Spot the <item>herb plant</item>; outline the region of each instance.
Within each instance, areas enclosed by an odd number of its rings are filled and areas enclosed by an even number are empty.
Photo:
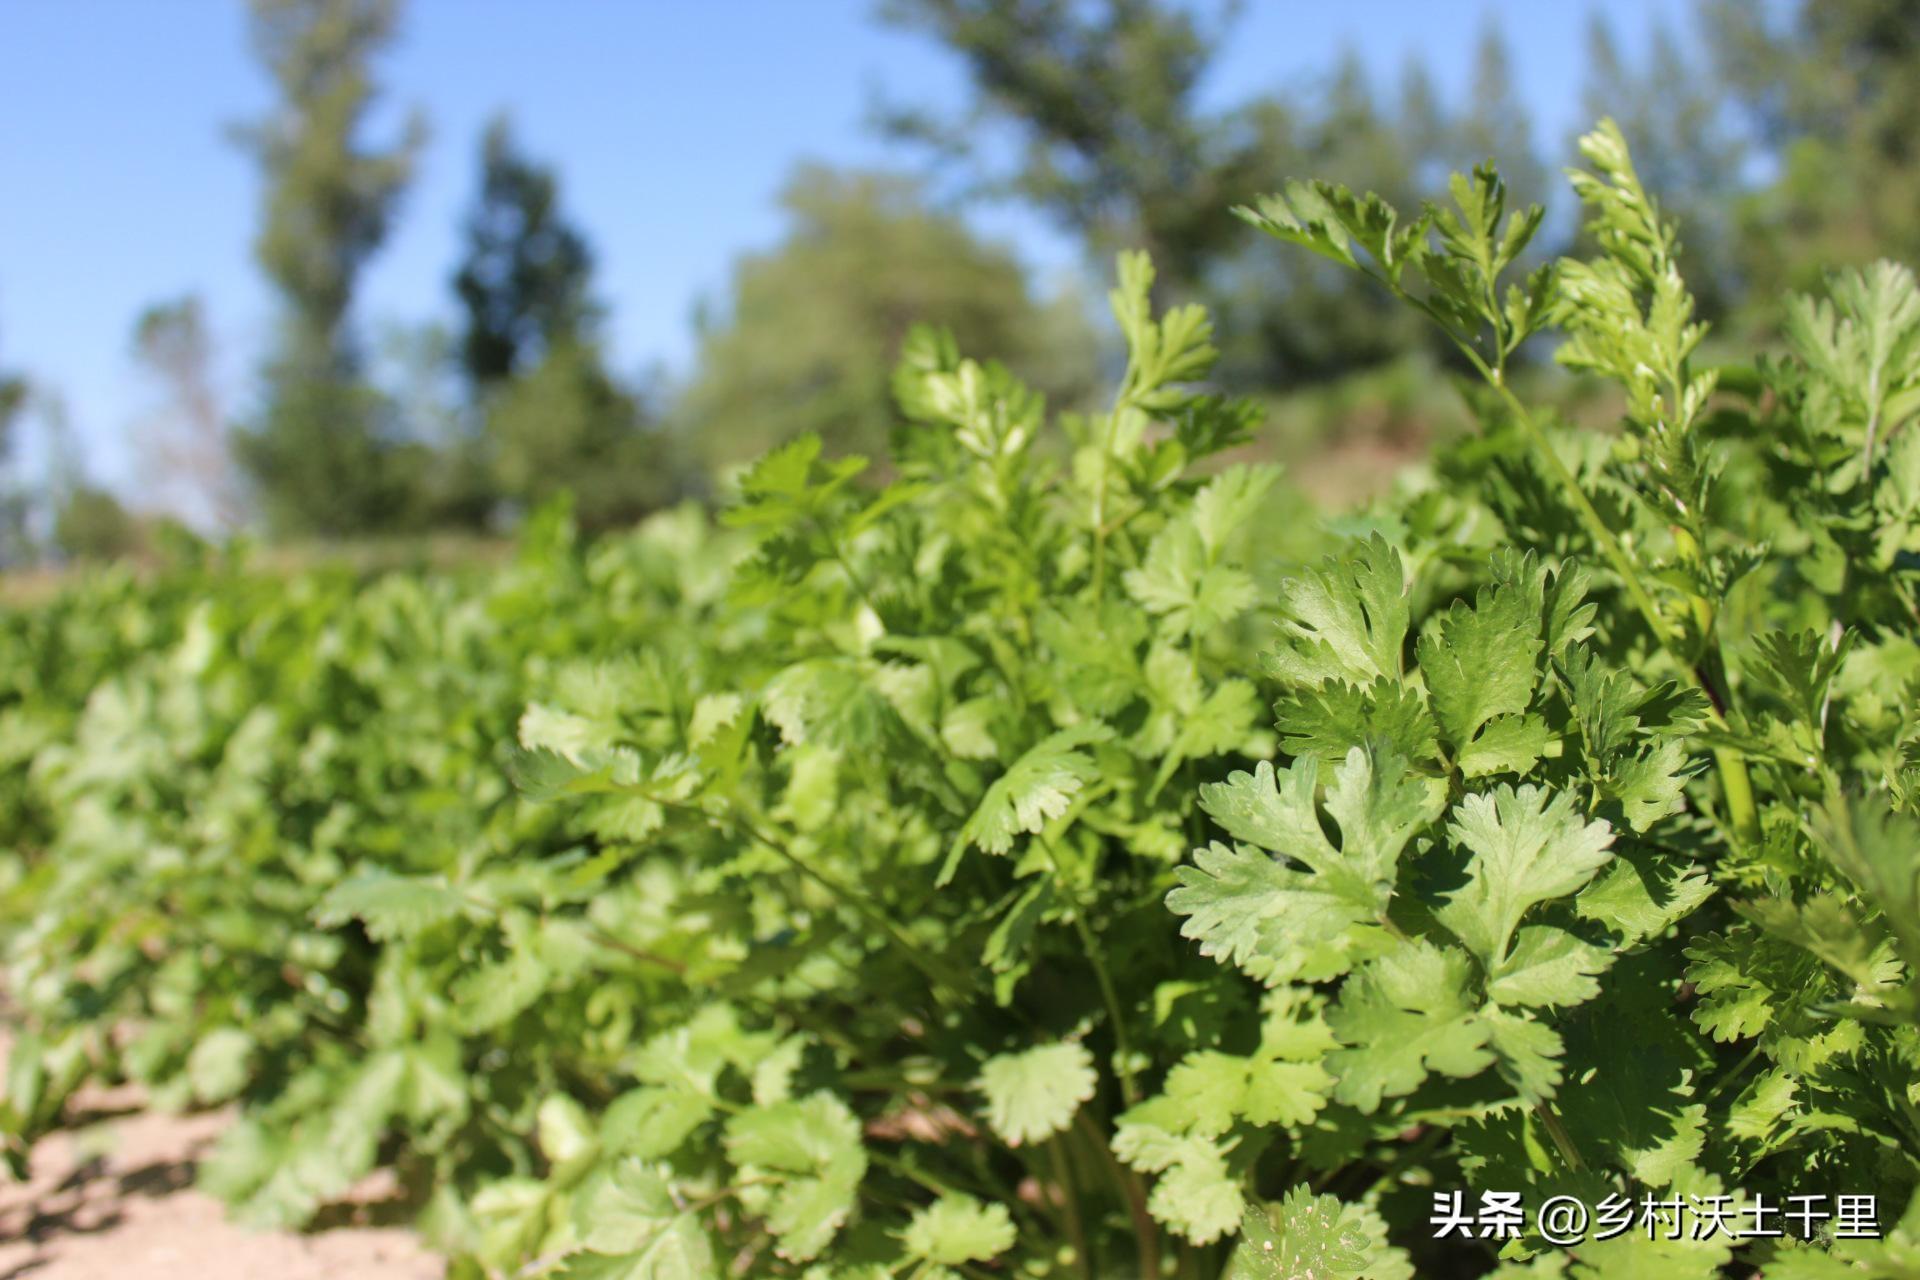
[[[12,851],[0,864],[15,1040],[1,1113],[15,1158],[89,1076],[140,1079],[161,1105],[241,1104],[201,1178],[252,1222],[299,1225],[384,1165],[461,1276],[1349,1276],[1905,1276],[1920,1268],[1920,986],[1920,290],[1887,263],[1788,306],[1785,351],[1744,364],[1706,359],[1675,235],[1604,123],[1575,178],[1593,253],[1521,271],[1541,211],[1511,210],[1492,168],[1454,179],[1451,204],[1407,215],[1329,184],[1300,183],[1241,212],[1258,229],[1370,277],[1451,339],[1481,428],[1396,494],[1308,542],[1275,468],[1222,458],[1252,436],[1258,411],[1205,389],[1215,349],[1199,308],[1151,309],[1151,264],[1125,255],[1111,303],[1129,360],[1106,410],[1055,416],[1009,373],[916,330],[894,380],[902,417],[884,482],[802,438],[744,472],[718,529],[686,511],[588,547],[549,511],[504,573],[449,579],[315,570],[286,581],[213,560],[148,585],[110,576],[0,621],[0,783]],[[1436,1200],[1628,1198],[1662,1227],[1703,1203],[1736,1213],[1799,1194],[1876,1196],[1885,1239],[1835,1239],[1834,1224],[1765,1240],[1640,1229],[1561,1247],[1537,1229],[1436,1238]],[[1515,370],[1556,339],[1555,360],[1612,390],[1617,429],[1568,427]]]

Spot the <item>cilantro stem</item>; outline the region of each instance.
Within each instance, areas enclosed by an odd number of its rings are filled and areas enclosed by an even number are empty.
[[[1079,1194],[1063,1144],[1062,1135],[1056,1134],[1049,1139],[1048,1143],[1055,1180],[1059,1185],[1068,1235],[1075,1255],[1076,1269],[1083,1280],[1093,1280],[1085,1230],[1080,1211]]]
[[[872,597],[864,580],[854,567],[839,537],[835,532],[823,528],[822,531],[834,558],[846,575],[858,596],[868,609],[878,615]]]
[[[1692,681],[1708,695],[1716,721],[1726,726],[1724,696],[1698,664],[1687,660],[1674,647],[1675,636],[1662,618],[1627,554],[1585,494],[1577,478],[1557,454],[1541,428],[1507,384],[1501,370],[1481,364],[1482,371],[1563,490],[1588,533],[1616,573],[1660,645],[1677,658]],[[1759,827],[1751,780],[1744,756],[1732,748],[1720,747],[1713,750],[1730,824],[1741,842],[1751,845],[1759,841]]]
[[[1526,435],[1530,443],[1564,493],[1587,532],[1622,582],[1630,597],[1663,648],[1671,646],[1670,630],[1624,549],[1585,493],[1577,478],[1560,457],[1537,422],[1511,389],[1501,371],[1481,365],[1485,378]]]
[[[1095,1126],[1087,1110],[1084,1106],[1076,1114],[1074,1123],[1106,1167],[1125,1201],[1135,1234],[1141,1273],[1145,1280],[1157,1280],[1160,1275],[1160,1257],[1158,1228],[1147,1207],[1147,1196],[1137,1173],[1120,1165],[1106,1139]]]
[[[1759,1056],[1762,1050],[1761,1043],[1758,1039],[1743,1057],[1704,1093],[1700,1096],[1699,1103],[1704,1104],[1715,1098],[1744,1073]]]
[[[614,951],[645,963],[663,968],[677,976],[684,976],[686,972],[685,964],[632,945],[625,942],[603,927],[589,921],[589,928],[596,941]]]
[[[1112,450],[1118,430],[1119,420],[1125,394],[1107,416],[1096,477],[1091,516],[1094,537],[1092,552],[1092,574],[1093,596],[1097,607],[1103,596],[1106,536],[1105,509]]]
[[[1102,951],[1086,923],[1080,905],[1076,903],[1071,920],[1082,949],[1094,973],[1113,1028],[1119,1081],[1124,1099],[1130,1108],[1140,1101],[1137,1085],[1134,1079],[1134,1061],[1121,1003],[1109,972],[1102,957]],[[1064,872],[1051,841],[1043,838],[1038,842],[1059,880],[1065,881]]]
[[[1535,1105],[1535,1112],[1542,1122],[1562,1158],[1574,1173],[1585,1172],[1586,1165],[1566,1128],[1549,1102],[1543,1100]]]
[[[1091,963],[1114,1029],[1115,1055],[1118,1060],[1118,1075],[1123,1097],[1129,1106],[1137,1105],[1140,1099],[1134,1076],[1135,1065],[1121,1005],[1110,974],[1100,956],[1100,949],[1077,909],[1073,922],[1083,950]]]

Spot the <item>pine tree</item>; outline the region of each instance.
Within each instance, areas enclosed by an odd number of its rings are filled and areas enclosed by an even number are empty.
[[[560,210],[558,180],[553,170],[532,160],[517,146],[508,119],[501,115],[487,127],[481,146],[482,186],[466,224],[467,251],[453,283],[465,313],[460,350],[462,366],[477,392],[530,369],[553,346],[586,338],[599,312],[589,293],[594,258],[584,237]]]
[[[643,410],[640,400],[607,370],[599,333],[601,310],[592,293],[592,247],[562,210],[559,175],[521,150],[504,116],[493,120],[481,139],[481,185],[466,223],[467,250],[453,281],[464,314],[457,355],[470,392],[472,417],[478,422],[486,500],[532,506],[563,490],[573,495],[575,517],[587,528],[602,528],[629,521],[675,496],[682,480],[667,458],[667,439]]]

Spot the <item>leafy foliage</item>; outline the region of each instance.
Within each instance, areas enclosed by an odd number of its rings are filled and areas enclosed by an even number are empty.
[[[5,797],[7,982],[23,1021],[3,1097],[15,1155],[89,1075],[141,1080],[165,1103],[241,1103],[202,1180],[253,1222],[303,1223],[382,1163],[417,1190],[423,1228],[472,1275],[948,1274],[1531,1275],[1897,1274],[1911,1263],[1920,1068],[1920,746],[1913,426],[1903,378],[1920,312],[1901,268],[1842,278],[1829,302],[1796,304],[1788,351],[1746,370],[1706,366],[1672,231],[1610,126],[1586,139],[1590,258],[1529,266],[1540,218],[1484,167],[1413,216],[1330,184],[1299,184],[1245,214],[1274,237],[1369,278],[1457,347],[1483,427],[1407,490],[1292,557],[1274,551],[1293,508],[1270,468],[1218,465],[1256,415],[1204,388],[1217,354],[1204,312],[1154,308],[1148,260],[1123,256],[1112,304],[1130,359],[1107,409],[1055,416],[1009,372],[918,330],[893,381],[902,416],[887,482],[802,436],[741,474],[721,529],[686,511],[586,546],[556,508],[536,520],[514,565],[471,580],[311,572],[287,582],[214,560],[148,584],[104,574],[37,611],[0,614],[0,784]],[[1877,1195],[1887,1240],[1647,1239],[1435,1238],[1428,1208],[1446,1189],[1602,1199]],[[1514,391],[1509,362],[1549,331],[1563,360],[1617,385],[1622,418],[1610,439],[1563,429]]]

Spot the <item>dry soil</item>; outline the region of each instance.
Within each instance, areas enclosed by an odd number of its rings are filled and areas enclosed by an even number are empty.
[[[92,1092],[76,1101],[73,1126],[46,1138],[33,1150],[30,1181],[12,1184],[0,1170],[0,1280],[437,1280],[445,1269],[409,1232],[397,1227],[344,1227],[309,1233],[249,1231],[228,1221],[220,1203],[192,1189],[194,1161],[231,1118],[223,1113],[171,1115],[142,1110],[136,1092]]]

